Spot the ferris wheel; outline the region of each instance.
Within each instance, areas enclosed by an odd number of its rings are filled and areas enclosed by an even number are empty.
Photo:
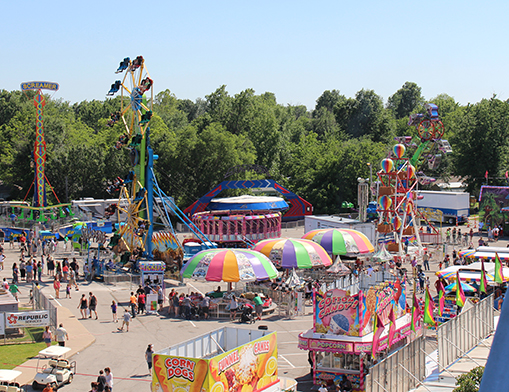
[[[120,193],[117,207],[118,219],[120,226],[118,234],[122,242],[130,253],[137,249],[144,251],[149,236],[150,214],[145,181],[146,151],[146,135],[152,116],[153,94],[153,80],[151,79],[142,56],[138,56],[132,61],[126,57],[120,64],[116,73],[124,73],[122,80],[115,81],[107,95],[114,95],[120,91],[121,103],[120,111],[112,113],[108,126],[112,126],[121,119],[125,129],[115,145],[117,149],[127,148],[130,152],[130,161],[133,168],[119,186]],[[121,222],[121,214],[126,217]]]

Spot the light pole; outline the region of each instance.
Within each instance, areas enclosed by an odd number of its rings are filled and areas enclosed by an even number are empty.
[[[370,175],[369,179],[370,187],[370,201],[374,200],[373,199],[372,182],[372,167],[371,163],[367,163],[368,168],[369,166]]]

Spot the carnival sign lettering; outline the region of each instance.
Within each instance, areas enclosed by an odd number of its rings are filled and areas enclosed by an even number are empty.
[[[42,311],[16,312],[5,312],[6,323],[5,328],[17,328],[32,327],[45,326],[49,325],[49,313],[46,309]]]
[[[240,361],[239,354],[237,350],[234,351],[223,358],[218,362],[218,368],[220,374],[235,364]]]
[[[321,340],[310,340],[310,348],[313,349],[322,349],[328,351],[328,350],[347,351],[352,351],[352,346],[350,343]]]
[[[319,314],[319,318],[322,318],[333,313],[350,309],[351,308],[356,308],[358,304],[358,299],[352,296],[348,296],[345,291],[344,296],[334,296],[332,291],[328,292],[325,297],[318,302]],[[343,291],[342,289],[337,291]]]
[[[56,91],[60,88],[59,87],[58,83],[41,81],[35,81],[31,82],[25,82],[21,84],[21,88],[23,91],[30,90],[34,90],[45,89],[49,90]]]
[[[195,362],[185,358],[170,357],[165,360],[165,365],[167,369],[167,378],[170,379],[173,377],[180,377],[188,380],[193,382],[195,378],[194,372]]]

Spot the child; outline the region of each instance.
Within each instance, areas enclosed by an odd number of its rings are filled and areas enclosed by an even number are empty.
[[[70,282],[68,282],[66,288],[66,298],[72,299],[71,298],[71,286]]]
[[[118,322],[117,315],[117,305],[115,301],[113,299],[111,306],[113,320],[114,322]]]

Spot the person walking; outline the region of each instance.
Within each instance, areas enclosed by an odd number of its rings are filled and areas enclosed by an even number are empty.
[[[230,320],[235,322],[237,310],[238,308],[238,304],[236,298],[234,294],[233,293],[231,298],[230,305]]]
[[[424,251],[423,259],[423,263],[425,270],[430,270],[429,261],[429,254],[426,252],[428,251]]]
[[[65,341],[70,339],[67,332],[63,326],[63,323],[60,323],[59,326],[55,332],[56,341],[57,341],[60,346],[65,346]]]
[[[145,353],[145,358],[148,366],[149,372],[151,371],[152,367],[152,354],[154,353],[152,344],[149,344]]]
[[[82,294],[78,307],[80,310],[82,317],[82,319],[85,319],[87,316],[88,302],[85,294]]]
[[[61,286],[60,282],[57,276],[56,277],[55,275],[53,284],[55,292],[55,296],[58,300],[59,298],[59,293]]]
[[[130,300],[131,312],[133,318],[137,317],[136,316],[137,299],[133,292],[131,292]]]
[[[47,347],[50,347],[51,345],[52,338],[52,334],[48,325],[47,327],[46,325],[45,330],[43,333],[43,339]]]
[[[139,293],[138,296],[137,300],[138,306],[138,314],[144,314],[145,312],[146,297],[145,293]]]
[[[254,299],[253,299],[255,306],[255,310],[257,317],[258,321],[262,319],[263,307],[263,303],[258,293],[256,293]]]
[[[117,313],[117,305],[115,301],[113,300],[112,301],[111,308],[112,314],[112,316],[113,322],[117,323],[118,322]]]
[[[10,293],[14,296],[17,301],[18,299],[18,293],[20,293],[19,289],[17,285],[13,280],[9,287],[9,289]]]
[[[97,311],[96,309],[97,303],[97,299],[95,295],[94,296],[92,292],[89,292],[89,318],[92,318],[92,312],[96,313],[95,314],[95,318],[97,321],[98,317]]]
[[[18,270],[17,263],[14,263],[12,268],[13,280],[16,284],[18,284],[19,268]]]
[[[129,324],[132,316],[131,315],[128,310],[129,309],[124,309],[123,322],[121,328],[118,328],[119,331],[123,331],[124,325],[126,326],[127,332],[129,332]]]

